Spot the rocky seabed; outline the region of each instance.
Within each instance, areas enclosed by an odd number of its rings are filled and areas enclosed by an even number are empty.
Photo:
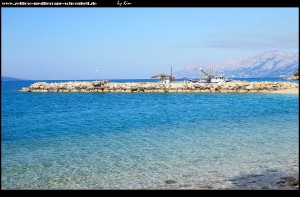
[[[106,81],[80,82],[74,81],[72,82],[54,83],[38,82],[33,84],[28,87],[22,88],[21,92],[162,92],[160,93],[168,92],[172,92],[177,93],[184,92],[215,93],[258,93],[260,92],[265,93],[274,91],[279,90],[284,90],[288,89],[299,88],[299,84],[291,82],[256,82],[234,81],[230,82],[213,84],[199,83],[175,82],[167,84],[162,82],[142,82],[120,83],[111,83]]]

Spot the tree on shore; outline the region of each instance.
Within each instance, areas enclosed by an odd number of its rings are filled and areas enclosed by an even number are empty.
[[[298,67],[298,72],[295,73],[294,76],[299,76],[299,65]]]

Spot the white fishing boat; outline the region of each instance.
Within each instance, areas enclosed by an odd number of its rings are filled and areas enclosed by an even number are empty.
[[[200,70],[200,74],[199,80],[191,80],[188,82],[195,83],[214,83],[229,82],[232,80],[228,78],[227,78],[223,75],[216,75],[212,74],[211,68],[209,73],[205,72],[202,68],[195,68]],[[201,75],[203,72],[204,76],[202,75]]]

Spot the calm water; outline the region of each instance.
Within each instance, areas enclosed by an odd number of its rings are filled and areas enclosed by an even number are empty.
[[[253,174],[279,173],[286,174],[299,172],[299,95],[287,94],[238,94],[138,93],[24,93],[16,91],[30,85],[34,81],[19,81],[17,82],[2,82],[1,119],[1,185],[2,189],[127,189],[150,188],[154,189],[175,188],[201,188],[208,184],[213,188],[233,188],[233,180]],[[172,184],[166,184],[167,179],[177,182]]]

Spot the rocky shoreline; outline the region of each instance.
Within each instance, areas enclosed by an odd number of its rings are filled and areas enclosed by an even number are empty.
[[[291,76],[293,77],[283,78],[281,79],[288,80],[299,80],[299,76]]]
[[[299,76],[294,76],[287,79],[294,80],[299,80]]]
[[[185,92],[194,93],[192,92],[207,93],[271,93],[277,91],[281,93],[285,90],[297,90],[297,93],[299,88],[299,84],[290,82],[257,82],[235,81],[223,83],[213,84],[198,83],[176,82],[169,83],[157,82],[156,83],[150,82],[141,82],[119,83],[112,83],[105,81],[83,82],[79,82],[75,81],[73,82],[51,83],[42,82],[38,82],[33,84],[28,87],[25,87],[20,90],[22,92],[162,92],[160,93],[168,92],[172,92],[176,93]]]

